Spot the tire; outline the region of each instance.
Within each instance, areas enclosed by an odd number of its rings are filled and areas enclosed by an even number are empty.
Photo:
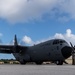
[[[22,61],[20,61],[21,66],[22,65],[24,65],[28,62]]]
[[[63,65],[63,61],[56,61],[56,64],[59,65]]]
[[[34,62],[38,65],[40,65],[44,62],[39,61]]]

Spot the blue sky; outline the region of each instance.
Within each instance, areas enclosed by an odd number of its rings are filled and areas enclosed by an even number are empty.
[[[75,0],[0,0],[0,40],[3,42],[0,44],[10,44],[13,39],[14,39],[14,35],[16,34],[19,40],[23,42],[24,43],[26,43],[23,45],[31,45],[39,43],[43,41],[44,41],[55,38],[59,38],[64,39],[69,42],[71,41],[73,44],[74,46],[75,42],[75,7],[74,9],[75,5]],[[14,57],[11,55],[6,55],[2,54],[1,56],[0,54],[0,59],[5,58],[5,59],[8,58],[10,59]]]

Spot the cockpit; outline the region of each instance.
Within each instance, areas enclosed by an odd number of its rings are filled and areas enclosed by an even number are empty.
[[[66,43],[66,41],[62,40],[54,40],[53,43],[53,45],[58,44]]]

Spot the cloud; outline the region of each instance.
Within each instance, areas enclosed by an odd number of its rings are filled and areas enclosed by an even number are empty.
[[[31,38],[25,35],[22,39],[22,43],[23,42],[26,44],[32,44],[33,42]]]
[[[74,46],[75,44],[75,34],[72,33],[71,29],[67,29],[66,31],[67,32],[63,34],[61,33],[57,33],[53,36],[48,37],[48,38],[36,41],[34,41],[28,36],[24,36],[22,40],[23,43],[31,45],[38,44],[42,42],[44,42],[48,40],[55,39],[63,39],[69,43],[72,42]]]
[[[63,3],[61,3],[60,8],[62,12],[67,13],[68,13],[70,18],[74,18],[75,20],[75,7],[74,9],[75,5],[75,0],[63,0]]]
[[[0,18],[1,18],[13,23],[20,22],[27,22],[32,21],[36,19],[38,20],[44,18],[42,17],[46,14],[52,15],[49,17],[55,16],[53,17],[57,17],[59,21],[65,21],[66,20],[67,21],[71,19],[75,19],[75,7],[74,9],[75,5],[75,0],[0,0]]]
[[[39,17],[40,18],[43,14],[44,13],[48,11],[48,10],[52,8],[49,6],[53,6],[56,0],[51,0],[53,1],[49,0],[0,0],[0,17],[6,19],[11,22],[18,22],[16,21],[20,22],[18,21],[22,22],[31,20],[35,19]]]
[[[58,38],[66,40],[68,43],[71,42],[72,42],[74,46],[75,44],[75,34],[72,34],[72,33],[71,29],[67,29],[65,34],[57,33],[54,35],[54,38]]]

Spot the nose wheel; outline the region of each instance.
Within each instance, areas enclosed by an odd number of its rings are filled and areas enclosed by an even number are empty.
[[[61,60],[55,62],[57,63],[55,64],[59,65],[63,65],[63,61],[59,61]]]

